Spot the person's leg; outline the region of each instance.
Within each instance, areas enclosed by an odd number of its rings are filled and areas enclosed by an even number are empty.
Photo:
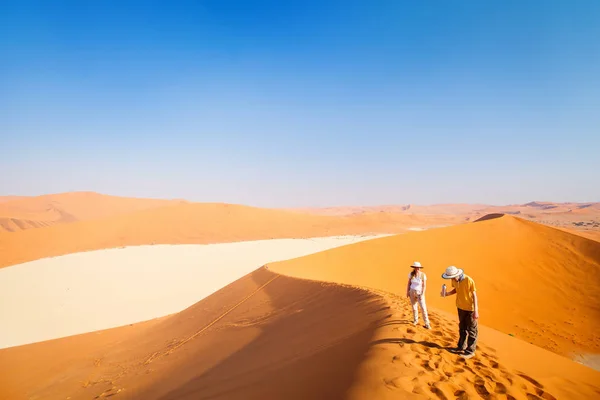
[[[470,354],[474,354],[476,350],[476,347],[478,335],[478,321],[473,318],[473,312],[471,312],[467,321],[467,330],[468,336],[466,353]]]
[[[430,321],[429,321],[427,308],[424,295],[420,295],[422,296],[419,296],[419,305],[420,305],[423,316],[423,319],[426,326],[428,326],[430,325]]]
[[[458,309],[459,321],[459,339],[457,347],[459,350],[463,350],[465,347],[465,343],[467,336],[467,325],[468,311],[462,310],[463,309]]]
[[[409,293],[409,296],[411,303],[413,311],[413,323],[416,324],[418,323],[418,306],[417,302],[418,302],[417,296],[415,292],[411,290]]]

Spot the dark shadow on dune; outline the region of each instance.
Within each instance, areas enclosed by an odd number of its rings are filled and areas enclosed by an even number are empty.
[[[362,290],[322,284],[280,276],[262,290],[263,294],[250,300],[223,322],[215,325],[215,330],[206,334],[216,336],[227,332],[226,325],[255,318],[260,322],[252,327],[260,329],[260,333],[239,350],[222,350],[228,356],[207,370],[199,368],[198,375],[159,398],[163,400],[178,399],[342,399],[354,381],[355,372],[367,352],[375,330],[387,308],[383,300]],[[248,279],[253,279],[259,286],[275,275],[264,268],[254,272]],[[259,315],[261,308],[268,303],[273,312],[266,317]],[[187,350],[194,358],[200,359],[204,356],[190,345]],[[168,374],[175,377],[178,372],[176,368]],[[193,340],[211,340],[207,336]],[[233,342],[224,345],[233,347],[237,344]]]
[[[488,214],[472,222],[478,222],[495,219],[502,217],[506,214],[503,213],[490,213],[492,214]]]

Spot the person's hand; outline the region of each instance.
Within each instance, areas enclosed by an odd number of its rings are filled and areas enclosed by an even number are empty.
[[[410,295],[408,291],[406,294],[406,297],[410,297]]]
[[[475,311],[473,315],[474,320],[475,319],[479,319],[479,315],[478,311]]]

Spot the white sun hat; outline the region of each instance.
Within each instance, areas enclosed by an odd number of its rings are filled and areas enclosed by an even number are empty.
[[[457,277],[463,274],[464,271],[454,266],[449,266],[446,270],[444,274],[442,274],[442,278],[447,279],[452,279]]]
[[[423,268],[423,267],[420,262],[416,261],[411,265],[411,267],[416,268]]]

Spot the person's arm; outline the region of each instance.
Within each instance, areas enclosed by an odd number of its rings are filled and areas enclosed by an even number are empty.
[[[474,312],[473,317],[474,319],[478,319],[479,318],[478,305],[478,300],[476,291],[473,291],[474,307]]]
[[[427,281],[425,277],[422,282],[423,282],[422,285],[422,295],[425,296],[426,288],[426,281]]]
[[[446,296],[450,296],[456,294],[456,289],[452,289],[451,291],[446,293]]]
[[[411,281],[410,277],[408,280],[406,292],[406,296],[409,297],[410,287]]]

